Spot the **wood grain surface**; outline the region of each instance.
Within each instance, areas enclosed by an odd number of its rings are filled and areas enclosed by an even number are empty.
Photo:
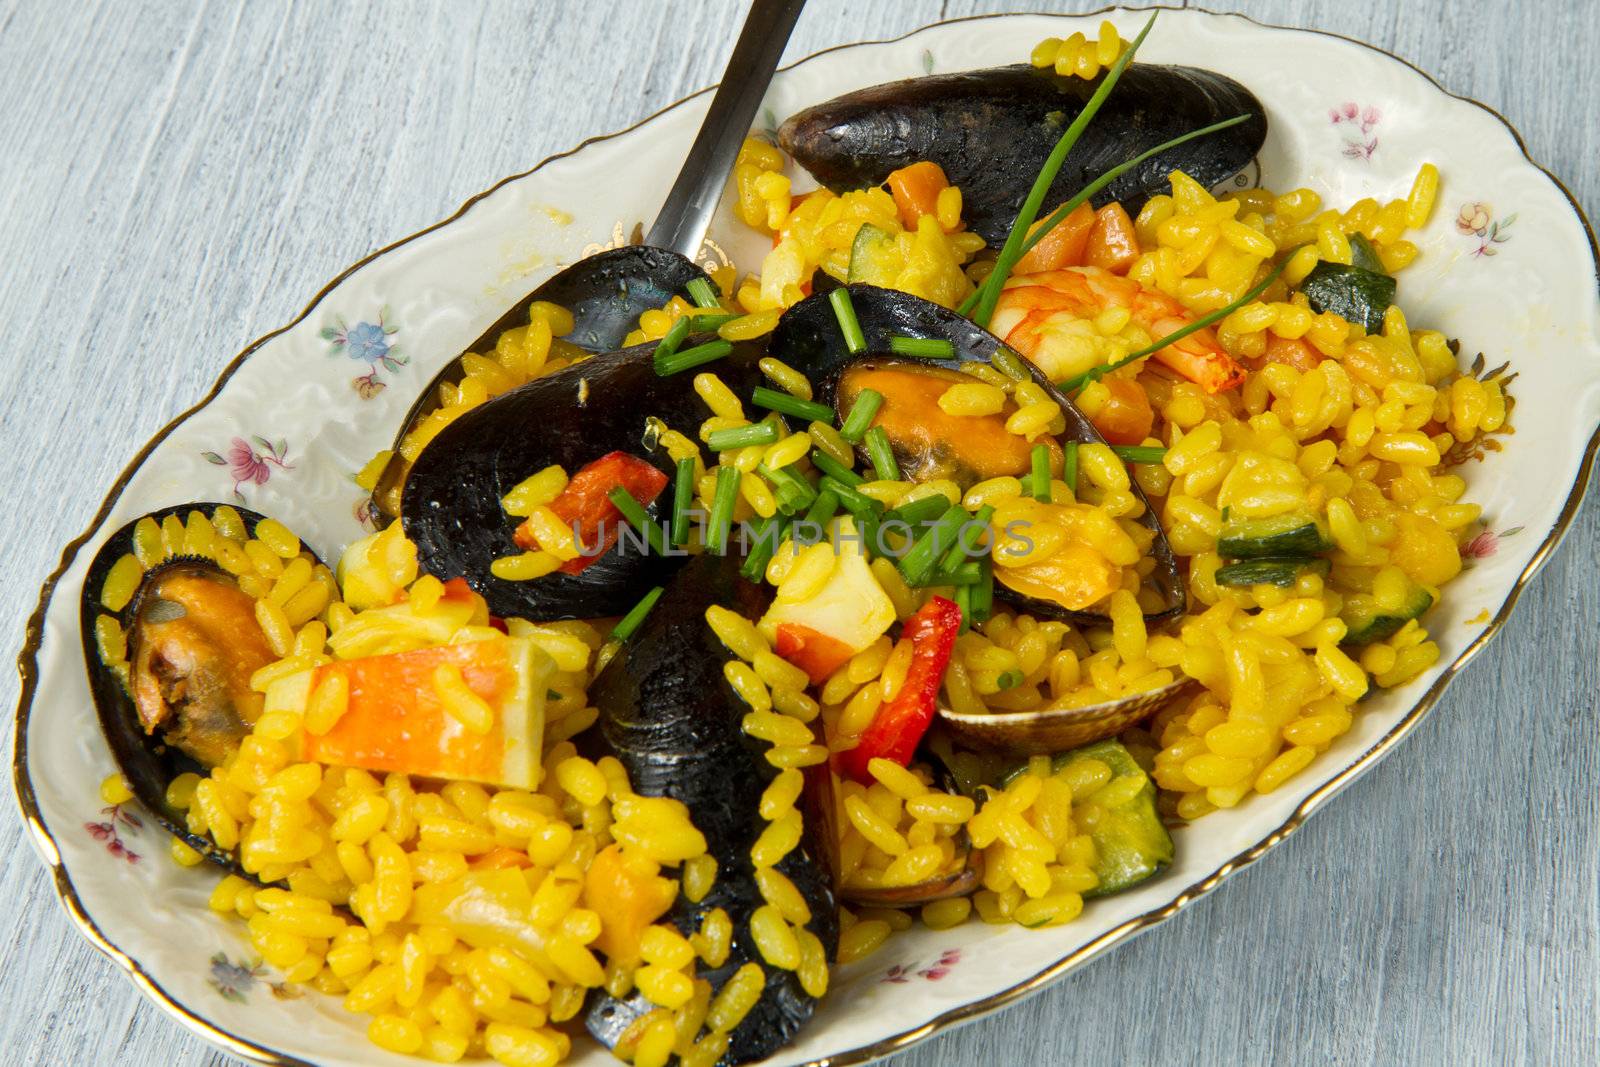
[[[0,618],[11,653],[61,546],[86,526],[105,487],[153,431],[196,400],[237,349],[292,317],[343,266],[444,216],[473,193],[593,133],[621,128],[716,78],[743,9],[731,0],[340,3],[0,0]],[[1590,503],[1501,636],[1454,687],[1400,753],[1354,787],[1274,854],[1197,906],[1018,1007],[925,1043],[892,1061],[901,1067],[967,1064],[1579,1064],[1595,1062],[1600,1000],[1596,691],[1600,691],[1600,509]],[[1331,29],[1384,47],[1509,117],[1536,158],[1565,179],[1592,217],[1600,203],[1600,96],[1592,77],[1600,8],[1593,0],[1486,3],[1468,0],[1253,0],[1238,7],[1264,22]],[[130,983],[71,929],[13,812],[0,830],[0,1062],[7,1064],[233,1064],[141,1000]],[[791,59],[848,40],[893,36],[944,17],[1034,6],[1026,1],[811,0],[788,52]],[[0,677],[0,708],[15,705],[16,679]]]

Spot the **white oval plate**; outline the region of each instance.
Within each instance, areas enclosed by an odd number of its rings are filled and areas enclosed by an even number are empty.
[[[1432,159],[1445,175],[1434,217],[1419,238],[1423,256],[1401,279],[1401,297],[1412,322],[1441,329],[1493,364],[1513,361],[1516,435],[1465,472],[1491,531],[1468,546],[1471,566],[1428,619],[1444,655],[1424,677],[1366,702],[1353,730],[1286,787],[1179,831],[1176,865],[1134,891],[1092,903],[1078,922],[1045,932],[979,924],[899,935],[869,960],[842,970],[814,1022],[774,1062],[853,1063],[886,1053],[1023,996],[1101,951],[1164,919],[1282,840],[1321,804],[1395,747],[1508,614],[1521,588],[1555,545],[1579,502],[1600,438],[1600,338],[1593,236],[1563,188],[1527,158],[1514,131],[1490,109],[1448,95],[1422,73],[1381,51],[1341,38],[1189,10],[1164,12],[1140,59],[1197,64],[1237,77],[1267,104],[1272,131],[1258,165],[1267,186],[1310,185],[1331,205],[1404,195],[1419,162]],[[197,1033],[241,1055],[266,1062],[370,1063],[384,1058],[334,998],[284,988],[255,961],[240,926],[217,919],[205,905],[217,875],[169,863],[163,836],[128,811],[102,811],[97,785],[114,768],[88,700],[76,607],[86,566],[106,534],[147,510],[184,501],[236,499],[288,523],[329,561],[363,531],[362,496],[351,475],[389,442],[413,398],[440,366],[556,267],[652,218],[710,99],[702,92],[622,133],[594,140],[476,197],[451,219],[374,255],[338,277],[296,320],[241,353],[203,403],[160,433],[117,481],[90,530],[67,548],[28,627],[14,761],[17,796],[71,917],[151,998]],[[1040,37],[1093,29],[1100,17],[998,16],[935,25],[895,41],[838,47],[782,71],[766,97],[765,122],[859,86],[902,77],[1018,62]],[[744,267],[756,266],[766,243],[723,216],[712,237]],[[1146,16],[1117,11],[1112,18],[1130,38]],[[612,1062],[594,1046],[578,1062]]]

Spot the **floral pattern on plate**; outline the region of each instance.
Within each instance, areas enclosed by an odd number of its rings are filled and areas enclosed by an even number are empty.
[[[1379,145],[1379,138],[1374,132],[1382,119],[1382,111],[1374,105],[1361,106],[1352,101],[1347,101],[1329,110],[1330,123],[1339,129],[1343,142],[1342,154],[1347,158],[1370,162]]]
[[[84,823],[84,829],[93,839],[102,843],[109,854],[129,864],[136,864],[142,859],[141,855],[130,848],[121,836],[121,829],[141,829],[144,823],[137,815],[127,809],[128,804],[115,804],[100,809],[101,820],[89,820]]]
[[[380,368],[393,372],[408,364],[409,359],[392,340],[399,332],[399,327],[388,322],[391,314],[387,307],[378,313],[376,322],[359,321],[350,327],[343,317],[336,318],[336,326],[325,327],[319,336],[331,342],[333,354],[342,352],[351,359],[368,365],[368,372],[352,379],[351,386],[362,400],[372,399],[385,388],[387,383],[378,375]]]
[[[1485,202],[1469,202],[1462,205],[1455,222],[1456,230],[1463,235],[1477,239],[1478,243],[1472,254],[1477,257],[1495,256],[1497,252],[1496,246],[1510,241],[1509,231],[1517,218],[1517,214],[1513,213],[1499,220],[1494,219],[1492,206]]]
[[[244,488],[248,486],[263,486],[270,480],[274,468],[283,471],[293,470],[295,466],[287,461],[288,448],[286,439],[271,441],[258,435],[252,435],[249,441],[237,436],[231,440],[226,455],[213,451],[203,451],[200,455],[210,464],[227,467],[233,479],[232,494],[241,503],[245,502]]]

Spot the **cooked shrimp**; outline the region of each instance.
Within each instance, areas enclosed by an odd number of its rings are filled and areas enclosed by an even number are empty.
[[[990,324],[993,333],[1038,365],[1052,380],[1061,381],[1108,362],[1117,346],[1124,353],[1147,342],[1133,345],[1123,331],[1131,324],[1154,341],[1192,324],[1195,317],[1174,298],[1131,279],[1098,268],[1084,266],[1008,277]],[[1154,358],[1213,394],[1238,386],[1247,373],[1219,344],[1211,328],[1203,328],[1156,352]]]

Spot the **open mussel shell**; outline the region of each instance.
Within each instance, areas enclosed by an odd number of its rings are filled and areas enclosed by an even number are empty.
[[[972,864],[972,847],[964,829],[959,833],[962,839],[957,848],[964,861],[959,868],[912,886],[873,888],[846,885],[841,888],[841,896],[850,903],[867,907],[910,908],[952,897],[969,895],[977,886],[981,875]]]
[[[455,419],[424,449],[409,473],[402,496],[402,520],[406,536],[416,544],[422,567],[440,578],[462,577],[486,599],[492,614],[535,621],[620,615],[685,562],[681,550],[665,557],[614,547],[576,576],[558,572],[530,581],[506,581],[491,574],[493,560],[519,552],[512,535],[520,520],[504,512],[501,499],[521,481],[552,463],[572,472],[616,449],[647,459],[670,476],[676,467],[650,431],[651,418],[692,437],[708,412],[693,388],[694,372],[662,377],[653,369],[653,342],[590,358],[501,395]],[[746,396],[762,380],[757,364],[765,350],[758,342],[740,342],[730,355],[711,367],[736,394]],[[657,522],[671,513],[671,484],[647,510]],[[686,339],[683,349],[715,338],[703,336]]]
[[[954,840],[960,863],[954,870],[942,872],[925,881],[908,886],[890,887],[871,887],[842,883],[839,896],[851,903],[868,907],[910,908],[952,897],[968,895],[977,887],[981,874],[974,862],[974,851],[969,834],[964,826],[958,830]],[[965,791],[954,773],[941,755],[927,744],[918,753],[917,761],[932,764],[939,789],[949,793],[961,793]]]
[[[711,280],[704,270],[676,251],[644,245],[631,245],[596,253],[569,266],[545,281],[487,330],[469,351],[491,350],[502,331],[526,323],[530,304],[540,300],[561,306],[573,314],[575,328],[562,339],[596,354],[619,348],[628,333],[636,329],[642,312],[664,306],[674,295],[687,295],[686,286],[695,279]]]
[[[640,796],[666,796],[684,803],[718,865],[714,887],[696,903],[681,894],[663,919],[687,935],[697,931],[709,910],[721,907],[732,920],[735,933],[727,960],[719,968],[699,972],[717,991],[742,964],[762,959],[748,932],[751,914],[765,903],[754,876],[750,850],[768,824],[758,815],[762,793],[778,772],[765,758],[768,745],[745,734],[741,723],[748,710],[722,673],[729,654],[704,620],[707,608],[716,603],[752,618],[760,614],[768,593],[738,577],[739,559],[706,554],[694,558],[670,581],[655,608],[591,685],[588,696],[599,712],[598,724],[576,742],[589,756],[613,755],[626,767],[631,785]],[[724,1063],[739,1063],[768,1056],[788,1044],[816,1007],[794,972],[765,965],[766,981],[760,999],[734,1031]],[[837,904],[826,859],[825,823],[806,815],[802,841],[775,866],[795,884],[812,914],[807,926],[833,959],[838,937]],[[620,999],[595,989],[585,1013],[588,1030],[609,1047],[653,1005],[639,993]]]
[[[947,733],[958,746],[975,751],[1000,753],[1013,756],[1052,755],[1116,735],[1147,718],[1195,684],[1189,678],[1182,678],[1166,686],[1086,707],[1046,709],[1023,712],[960,713],[940,703],[937,712]]]
[[[841,375],[848,369],[865,363],[899,361],[899,365],[960,371],[971,362],[990,364],[994,353],[1007,347],[992,334],[956,312],[907,293],[858,283],[846,286],[865,341],[864,353],[850,353],[828,297],[817,294],[793,306],[780,320],[769,343],[772,354],[807,374],[819,386],[818,400],[834,404]],[[1181,616],[1187,602],[1183,576],[1159,521],[1136,481],[1130,489],[1145,506],[1138,521],[1154,534],[1151,550],[1157,566],[1149,578],[1162,599],[1162,609],[1145,614],[1147,625]],[[1029,361],[1010,355],[1060,407],[1067,426],[1061,439],[1081,443],[1105,443],[1091,421]],[[995,595],[1039,615],[1094,625],[1108,622],[1104,613],[1071,610],[1047,600],[1027,596],[996,582]],[[889,354],[892,336],[947,340],[953,347],[952,357],[906,361]]]
[[[1105,76],[1089,80],[1018,65],[922,77],[860,89],[795,114],[779,128],[779,144],[824,185],[836,191],[879,185],[895,170],[926,159],[940,164],[951,183],[961,189],[966,225],[995,246],[1004,240],[1047,156]],[[1122,175],[1093,198],[1096,207],[1117,199],[1133,215],[1151,194],[1166,191],[1169,172],[1179,168],[1207,187],[1217,185],[1246,167],[1262,148],[1268,128],[1265,110],[1256,97],[1235,80],[1205,69],[1135,63],[1126,70],[1071,152],[1043,202],[1047,210],[1063,202],[1104,172],[1177,136],[1238,115],[1249,115],[1249,121],[1166,151]]]
[[[663,249],[639,244],[601,251],[563,269],[520,299],[463,351],[479,353],[493,352],[503,332],[528,324],[530,306],[540,301],[559,305],[573,314],[574,328],[561,339],[594,354],[618,350],[644,311],[663,306],[675,295],[685,294],[688,283],[697,278],[709,280],[709,276],[685,256]],[[441,369],[418,396],[403,420],[395,439],[394,454],[374,490],[372,500],[379,513],[395,519],[389,510],[394,488],[405,480],[408,467],[398,448],[417,423],[439,407],[441,385],[459,383],[465,374],[459,354]]]
[[[147,733],[122,673],[102,658],[96,627],[101,615],[115,618],[125,638],[126,668],[139,684],[152,655],[143,645],[145,629],[184,619],[184,606],[160,595],[175,578],[191,586],[215,581],[220,589],[238,590],[231,577],[208,556],[173,554],[145,571],[133,596],[115,612],[102,603],[102,592],[114,567],[133,552],[136,520],[124,526],[104,542],[91,563],[80,596],[80,626],[88,682],[99,720],[112,755],[135,798],[161,826],[213,863],[254,881],[256,877],[243,869],[235,852],[221,849],[208,836],[191,833],[183,813],[167,802],[168,785],[186,771],[206,776],[212,764],[196,758],[228,744],[249,730],[222,703],[201,707],[204,686],[191,686],[185,715],[175,731],[162,727]],[[182,521],[196,510],[210,519],[220,503],[192,503],[160,509],[146,516],[160,523],[171,515]],[[263,516],[230,504],[252,531]],[[188,708],[200,708],[189,718]]]

